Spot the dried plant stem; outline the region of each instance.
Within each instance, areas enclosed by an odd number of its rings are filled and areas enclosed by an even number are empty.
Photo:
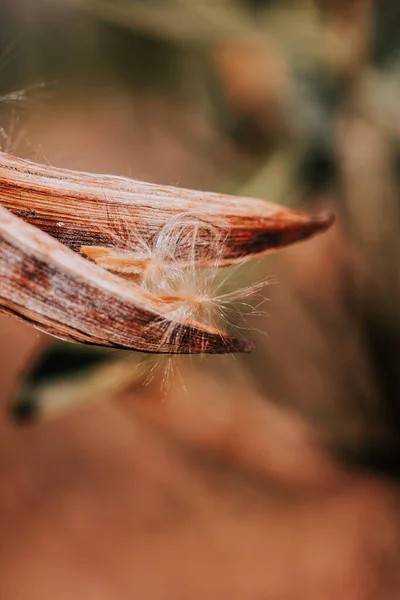
[[[143,380],[143,370],[138,362],[133,361],[131,355],[129,357],[100,364],[90,368],[80,375],[51,379],[36,388],[24,390],[26,397],[22,403],[23,415],[27,419],[27,411],[29,420],[35,419],[46,420],[60,417],[81,406],[86,406],[90,403],[114,396],[123,391],[134,383]],[[18,416],[18,411],[22,409],[18,403],[13,408],[14,413]]]

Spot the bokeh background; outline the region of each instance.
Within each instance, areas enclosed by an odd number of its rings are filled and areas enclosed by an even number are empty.
[[[267,288],[268,304],[246,324],[258,347],[252,356],[179,361],[169,387],[162,386],[169,364],[144,363],[139,356],[59,343],[8,317],[0,319],[0,597],[5,600],[89,599],[301,599],[390,599],[399,597],[400,355],[400,254],[399,197],[400,169],[400,5],[395,0],[2,0],[0,10],[0,143],[3,150],[58,166],[126,175],[147,181],[263,198],[311,212],[334,210],[338,221],[328,233],[247,266],[234,276],[233,287],[275,275],[278,283]]]

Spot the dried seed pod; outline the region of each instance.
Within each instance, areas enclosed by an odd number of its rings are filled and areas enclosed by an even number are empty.
[[[330,216],[309,217],[263,201],[154,185],[113,176],[104,176],[58,169],[15,158],[0,152],[0,202],[5,208],[0,208],[0,274],[4,278],[0,295],[0,310],[20,317],[51,334],[66,340],[157,353],[220,353],[252,350],[253,343],[225,335],[214,321],[214,312],[220,312],[231,295],[221,294],[214,298],[204,286],[205,278],[199,294],[187,286],[197,279],[197,271],[206,268],[214,272],[221,266],[245,260],[303,239],[327,228],[333,222]],[[100,269],[89,261],[120,275],[136,279],[140,286]],[[77,256],[71,250],[84,254],[90,261]]]
[[[254,347],[251,341],[232,338],[211,327],[169,317],[166,303],[135,284],[124,280],[100,268],[76,254],[46,234],[0,207],[0,311],[20,317],[36,327],[64,340],[157,353],[218,353],[248,351]]]
[[[218,228],[225,237],[224,251],[220,258],[220,266],[237,262],[241,262],[305,239],[329,227],[333,221],[332,216],[326,215],[311,217],[262,200],[155,185],[120,177],[90,174],[35,164],[0,152],[0,203],[16,215],[46,232],[77,252],[84,246],[86,256],[99,256],[99,248],[115,248],[115,236],[113,230],[119,214],[123,213],[124,227],[134,231],[143,242],[150,243],[153,238],[171,218],[182,213],[193,213],[203,220]],[[202,260],[200,243],[198,250],[198,259]]]

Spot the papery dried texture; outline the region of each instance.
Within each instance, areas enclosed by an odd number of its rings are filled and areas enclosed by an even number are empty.
[[[109,217],[123,212],[124,228],[132,228],[143,242],[149,242],[174,215],[187,212],[198,214],[200,218],[218,227],[225,236],[224,251],[220,258],[220,266],[249,259],[305,239],[328,228],[334,220],[330,214],[312,217],[286,209],[278,205],[261,200],[155,185],[116,176],[96,175],[41,165],[0,153],[0,203],[16,215],[38,227],[78,253],[82,246],[115,247],[115,237],[112,232],[112,224]]]
[[[209,327],[171,319],[162,301],[141,288],[99,268],[70,250],[38,229],[17,218],[4,208],[0,206],[0,311],[20,317],[38,328],[64,340],[157,353],[220,353],[252,350],[252,342],[245,340],[237,340]]]

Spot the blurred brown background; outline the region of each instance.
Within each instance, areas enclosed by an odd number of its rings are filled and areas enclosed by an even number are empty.
[[[232,285],[243,285],[276,273],[279,283],[266,289],[270,302],[246,324],[259,345],[252,356],[179,361],[179,370],[167,391],[162,390],[164,362],[148,385],[143,385],[152,366],[140,358],[59,343],[12,319],[1,317],[0,554],[0,600],[95,599],[337,599],[390,599],[399,597],[400,353],[400,277],[399,264],[400,8],[396,0],[214,0],[30,0],[3,0],[0,9],[0,139],[3,150],[58,166],[128,175],[149,181],[254,196],[316,212],[334,209],[338,221],[329,233],[241,269]]]

